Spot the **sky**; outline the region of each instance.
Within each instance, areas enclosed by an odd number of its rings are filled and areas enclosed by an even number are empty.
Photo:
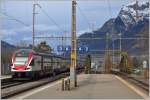
[[[24,41],[29,44],[33,43],[32,42],[32,9],[34,1],[32,0],[1,0],[0,3],[0,12],[1,28],[2,40],[7,41],[7,42],[15,45],[16,44],[23,40]],[[68,37],[71,33],[71,0],[35,0],[47,14],[49,17],[46,16],[41,9],[37,6],[36,5],[36,10],[35,31],[36,36],[62,36],[67,35]],[[78,0],[77,3],[77,36],[89,31],[95,30],[101,27],[105,22],[111,18],[116,18],[122,6],[132,2],[136,0]],[[62,41],[58,40],[48,40],[51,46],[55,46],[56,44],[58,45],[62,43]],[[41,41],[46,39],[39,39],[35,41],[37,44],[40,40]],[[65,44],[66,43],[70,44],[70,40],[66,40]],[[57,23],[57,25],[54,24]]]

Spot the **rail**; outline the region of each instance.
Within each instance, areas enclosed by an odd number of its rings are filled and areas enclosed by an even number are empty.
[[[136,78],[131,76],[131,75],[118,71],[112,70],[111,72],[114,74],[119,76],[125,79],[139,87],[147,91],[148,93],[149,91],[149,84],[137,79]]]

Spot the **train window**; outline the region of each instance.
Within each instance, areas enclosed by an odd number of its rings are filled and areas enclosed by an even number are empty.
[[[29,55],[29,51],[25,50],[21,50],[16,53],[16,57],[27,57]]]
[[[34,60],[32,60],[30,64],[30,66],[34,66]]]

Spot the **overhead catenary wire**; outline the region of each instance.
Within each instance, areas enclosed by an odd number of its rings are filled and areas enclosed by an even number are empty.
[[[112,19],[112,12],[111,7],[110,0],[107,0],[108,8],[109,14]]]
[[[56,25],[60,31],[64,32],[66,31],[62,29],[59,24],[56,23],[54,19],[50,17],[46,11],[42,8],[40,4],[37,4],[37,5],[41,10],[47,17],[50,21]]]
[[[79,5],[77,3],[77,9],[78,7],[79,11],[84,18],[90,29],[90,23],[88,19],[84,13],[83,12]]]
[[[4,12],[0,12],[2,14],[6,16],[12,20],[13,20],[25,26],[29,26],[29,25],[18,19],[12,16],[11,16]]]
[[[69,37],[57,36],[53,37],[55,36],[45,36],[47,37],[40,36],[36,36],[36,38],[45,38],[50,39],[48,38],[53,39],[59,39],[63,38],[67,39],[71,39],[71,37],[67,36]],[[137,40],[135,39],[140,40],[146,40],[150,38],[145,37],[140,37],[132,38],[134,37],[129,37],[127,38],[122,38],[124,40]],[[76,40],[102,40],[107,38],[104,37],[100,37],[102,38],[97,37],[99,38],[79,38]],[[114,38],[116,39],[116,40],[121,38]],[[110,40],[111,40],[111,39],[110,38]]]
[[[39,5],[37,1],[34,1],[34,4],[32,4],[39,7],[39,11],[40,9],[42,13],[48,18],[49,22],[52,22],[61,32],[65,34],[66,32],[66,30],[62,29],[62,27],[58,24],[57,23],[54,19],[50,16],[49,15],[42,7],[40,4]],[[67,39],[62,36],[61,41],[62,39],[62,46],[63,44],[64,39]],[[39,38],[45,39],[44,38],[45,36],[43,36]],[[33,37],[37,39],[39,37],[34,36]],[[51,39],[54,38],[56,38],[52,36]],[[64,36],[65,36],[65,35],[64,34]],[[46,35],[46,37],[47,37],[47,36]],[[34,40],[33,39],[33,41],[34,41]]]
[[[110,17],[112,18],[112,14],[111,5],[109,0],[107,0],[108,8],[108,12]],[[112,40],[113,50],[113,57],[112,60],[114,64],[114,48],[115,50],[114,38],[112,39],[113,41]],[[114,31],[112,26],[112,34],[114,34]]]

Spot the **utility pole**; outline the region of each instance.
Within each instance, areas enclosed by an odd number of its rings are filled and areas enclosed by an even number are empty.
[[[32,40],[32,49],[34,49],[34,43],[35,31],[35,26],[34,28],[35,20],[35,8],[36,4],[33,4],[33,27]]]
[[[71,50],[71,59],[70,74],[70,88],[75,88],[77,85],[76,68],[76,61],[77,57],[76,48],[77,48],[76,44],[77,46],[76,41],[76,3],[77,5],[76,0],[72,0],[72,27],[71,42],[72,42],[71,45],[72,43]]]
[[[35,14],[39,14],[35,12],[36,6],[40,7],[41,9],[41,6],[39,4],[35,3],[33,5],[33,26],[32,39],[32,49],[34,49],[35,43]]]
[[[66,44],[66,32],[68,31],[65,31],[64,34],[64,36],[62,36],[62,46],[65,46]]]
[[[110,56],[109,51],[109,35],[110,34],[106,33],[106,44],[105,57],[105,72],[108,73],[110,72],[111,66]]]
[[[91,30],[94,31],[95,30],[96,22],[92,22],[91,25]]]
[[[114,51],[114,38],[113,40],[113,57],[112,61],[113,59],[112,63],[112,65],[113,63],[112,67],[115,67],[113,66],[115,63],[114,64],[115,59],[114,61],[115,57],[114,56],[115,56]]]
[[[107,33],[106,33],[106,51],[108,51],[109,45],[108,47],[109,43],[108,45],[109,38],[109,34]]]
[[[113,48],[113,54],[112,57],[113,55],[112,62],[112,67],[114,67],[114,40],[115,42],[114,35],[114,29],[112,27],[112,32],[113,36],[112,36]]]
[[[121,60],[121,55],[122,47],[122,43],[121,38],[122,34],[120,32],[119,36],[120,34],[120,62]]]

